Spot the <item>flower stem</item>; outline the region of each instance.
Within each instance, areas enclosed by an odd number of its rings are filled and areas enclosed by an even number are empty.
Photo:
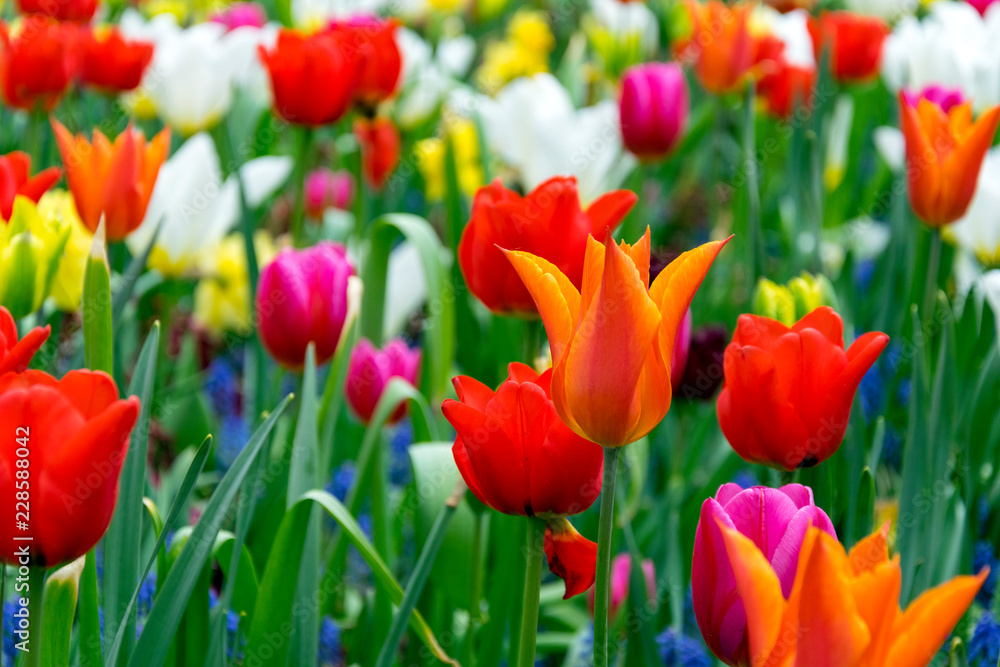
[[[523,598],[523,612],[521,620],[518,667],[528,667],[534,664],[539,610],[539,599],[542,563],[544,552],[545,521],[537,518],[529,518],[525,553],[526,557],[526,568]]]
[[[42,631],[43,627],[43,601],[44,583],[46,572],[44,568],[33,565],[29,567],[28,580],[28,605],[30,640],[28,646],[29,650],[22,655],[21,667],[34,667],[41,664],[40,657],[43,645]]]
[[[924,294],[923,307],[920,313],[921,318],[925,323],[933,320],[935,313],[935,301],[937,293],[937,282],[940,265],[942,246],[942,236],[940,230],[935,228],[931,230],[931,234]]]
[[[308,172],[308,160],[312,143],[313,131],[310,127],[302,128],[298,154],[294,172],[294,179],[297,190],[291,223],[291,229],[294,243],[296,247],[301,247],[303,243],[303,232],[305,213],[304,203],[305,187],[305,182]]]
[[[614,523],[614,503],[618,461],[620,448],[607,446],[604,450],[604,471],[601,499],[594,609],[594,667],[607,667],[609,662],[608,647],[608,628],[609,618],[608,614],[610,579],[611,541]]]

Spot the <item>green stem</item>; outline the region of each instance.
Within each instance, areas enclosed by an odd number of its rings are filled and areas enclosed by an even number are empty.
[[[385,459],[383,449],[385,443],[379,443],[374,450],[372,459],[373,469],[372,473],[371,506],[373,529],[373,544],[376,550],[388,565],[392,567],[393,560],[390,553],[388,526],[389,521],[387,507],[387,488],[385,476]],[[375,629],[372,647],[382,646],[388,634],[392,615],[392,603],[383,587],[375,587]]]
[[[937,292],[938,276],[940,266],[942,246],[942,236],[939,229],[932,229],[930,243],[922,310],[920,314],[923,322],[929,322],[933,319],[935,311],[934,306]]]
[[[80,636],[79,640],[80,660],[81,667],[99,667],[103,665],[98,604],[98,592],[95,550],[91,550],[86,556],[85,564],[80,583],[80,589],[78,599]]]
[[[523,593],[523,613],[521,617],[518,667],[528,667],[534,665],[539,613],[539,600],[542,564],[544,553],[544,537],[547,523],[543,520],[533,517],[528,519],[529,523],[528,527],[525,553],[526,561],[525,579]]]
[[[40,664],[41,651],[43,646],[42,632],[43,628],[43,600],[45,569],[37,566],[29,566],[28,571],[28,611],[30,639],[27,652],[20,653],[21,657],[20,667],[34,667]]]
[[[743,128],[744,168],[746,172],[746,184],[748,228],[748,268],[751,288],[756,284],[758,276],[761,275],[761,253],[762,243],[761,220],[761,209],[758,171],[760,167],[757,161],[756,148],[756,88],[752,82],[748,87],[745,102],[745,114]]]
[[[795,479],[795,475],[796,471],[779,470],[779,475],[780,485],[783,486],[794,483]]]
[[[304,203],[305,182],[307,175],[308,159],[312,143],[313,133],[312,128],[306,127],[302,128],[297,160],[296,160],[294,177],[297,190],[291,225],[293,240],[296,247],[301,247],[303,243],[303,232],[305,212]]]
[[[617,470],[620,448],[609,447],[604,449],[604,473],[601,497],[594,610],[594,667],[605,667],[609,664],[608,639],[611,544],[614,522],[614,505]]]
[[[469,594],[469,620],[463,650],[462,664],[470,666],[474,664],[475,646],[475,638],[477,626],[480,620],[480,599],[482,595],[482,578],[481,574],[483,513],[479,512],[473,517],[473,538],[471,560],[471,578]]]

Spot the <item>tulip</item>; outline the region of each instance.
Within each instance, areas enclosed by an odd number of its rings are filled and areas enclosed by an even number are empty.
[[[138,416],[139,402],[135,396],[121,401],[114,381],[102,372],[71,370],[60,380],[38,371],[0,375],[0,430],[13,440],[0,450],[0,468],[8,471],[0,480],[0,500],[14,511],[16,494],[15,478],[29,481],[31,508],[28,531],[16,531],[13,520],[0,529],[0,559],[15,564],[17,548],[25,543],[15,537],[30,537],[32,564],[48,568],[77,558],[92,549],[106,531],[115,507],[120,469],[127,452],[129,436]],[[20,446],[29,450],[29,468],[15,466]],[[14,470],[27,470],[27,476],[15,476]]]
[[[255,2],[234,2],[224,9],[212,15],[210,20],[221,24],[231,31],[241,27],[263,28],[267,23],[267,15],[265,9],[259,4]]]
[[[730,93],[742,88],[752,76],[757,54],[757,40],[751,32],[749,23],[754,4],[742,2],[730,6],[719,0],[711,0],[703,4],[693,0],[684,0],[691,27],[688,38],[680,40],[675,48],[678,61],[692,63],[696,74],[703,87],[710,92],[717,94]]]
[[[603,238],[621,222],[637,200],[633,192],[621,190],[604,194],[584,211],[581,207],[575,178],[555,177],[540,185],[524,197],[504,187],[499,180],[479,190],[473,202],[471,218],[462,235],[458,248],[459,265],[470,291],[494,313],[534,317],[539,312],[531,295],[514,268],[503,256],[500,248],[517,249],[536,254],[559,270],[577,290],[582,287],[585,254],[588,240],[593,236]]]
[[[754,314],[777,320],[790,328],[797,321],[821,306],[830,306],[836,308],[838,304],[835,290],[829,280],[823,275],[815,276],[804,271],[800,276],[794,278],[785,285],[779,285],[765,278],[759,280],[753,300],[753,310]]]
[[[918,91],[908,90],[903,91],[904,98],[909,106],[918,107],[921,100],[925,99],[941,109],[945,114],[949,114],[951,110],[967,101],[964,96],[963,91],[959,88],[951,88],[939,85],[929,85]]]
[[[30,175],[31,163],[31,157],[26,152],[15,151],[0,157],[0,217],[4,220],[10,219],[12,213],[15,197],[22,196],[33,202],[37,203],[43,194],[61,178],[62,170],[56,167],[47,168],[33,176]]]
[[[368,339],[362,339],[357,344],[351,354],[345,387],[345,397],[354,411],[366,425],[371,421],[377,405],[390,380],[395,377],[405,380],[412,385],[417,385],[421,355],[419,349],[412,350],[400,339],[391,340],[382,350],[377,349]],[[387,423],[395,423],[405,415],[406,405],[401,405],[391,414]]]
[[[9,373],[21,373],[26,371],[33,355],[38,351],[48,338],[51,330],[51,326],[35,327],[19,340],[16,323],[9,310],[0,305],[0,376]]]
[[[801,9],[811,11],[816,4],[816,0],[765,0],[765,4],[773,8],[777,11],[784,13],[790,12]]]
[[[630,592],[632,561],[630,554],[622,552],[613,558],[611,568],[611,587],[610,616],[613,618],[617,617],[618,612],[627,601]],[[642,561],[643,578],[646,585],[647,600],[654,600],[657,594],[655,568],[652,560],[647,559]],[[588,602],[592,615],[594,610],[594,590],[590,589]]]
[[[696,533],[692,564],[692,589],[694,612],[703,637],[714,654],[729,665],[748,665],[752,663],[747,652],[748,624],[743,601],[738,593],[733,571],[735,566],[727,553],[722,533],[726,529],[737,531],[764,552],[767,564],[780,584],[780,593],[786,597],[791,592],[799,562],[799,553],[808,528],[813,526],[836,538],[836,534],[828,515],[814,504],[812,489],[792,483],[778,489],[755,487],[744,490],[738,484],[729,483],[721,486],[715,496],[704,501]]]
[[[358,15],[345,22],[333,22],[329,29],[344,36],[344,43],[350,48],[358,51],[362,62],[354,95],[359,104],[369,110],[373,110],[381,102],[389,98],[396,92],[402,69],[402,55],[396,40],[397,21],[368,15]]]
[[[133,90],[140,85],[144,73],[153,57],[154,48],[150,43],[124,39],[117,27],[104,30],[84,33],[80,42],[80,61],[79,78],[85,84],[111,94],[116,94]]]
[[[18,30],[12,32],[9,26],[0,22],[0,97],[5,104],[28,111],[39,109],[49,111],[54,108],[70,85],[76,69],[76,59],[74,45],[77,33],[76,27],[69,24],[56,23],[44,17],[32,16],[23,19]]]
[[[317,168],[307,175],[304,187],[305,209],[312,218],[321,218],[325,210],[331,207],[342,210],[350,210],[355,196],[355,185],[353,177],[348,170],[340,170],[335,172],[325,168]]]
[[[822,13],[818,20],[814,19],[810,23],[809,28],[813,38],[817,60],[819,60],[824,50],[829,50],[830,64],[833,76],[838,82],[850,82],[869,81],[877,75],[882,53],[883,44],[890,31],[888,25],[877,17],[863,15],[848,11],[831,11]]]
[[[650,60],[656,53],[659,40],[659,27],[656,15],[645,2],[622,2],[618,0],[594,0],[590,3],[591,11],[582,18],[581,26],[606,75],[613,80],[619,79],[624,71],[633,66]]]
[[[789,64],[785,59],[781,58],[772,62],[759,81],[757,93],[765,111],[775,117],[785,119],[790,118],[800,107],[811,108],[817,77],[816,67],[805,67]]]
[[[418,169],[423,177],[425,188],[425,194],[428,200],[438,202],[444,199],[447,181],[446,176],[446,142],[450,142],[456,168],[458,184],[461,192],[470,198],[474,197],[479,188],[484,185],[484,176],[479,133],[476,124],[468,119],[453,116],[444,119],[445,138],[435,136],[417,142],[414,149]]]
[[[870,332],[860,337],[845,352],[842,319],[831,307],[823,306],[811,312],[790,328],[775,320],[755,315],[741,315],[731,343],[726,350],[724,367],[725,385],[717,403],[717,414],[722,431],[732,447],[744,460],[790,471],[803,467],[812,467],[832,456],[843,441],[855,393],[862,378],[877,359],[890,339],[884,333]]]
[[[357,118],[354,124],[354,134],[360,146],[362,159],[362,170],[366,181],[372,189],[381,190],[390,175],[395,171],[400,159],[401,139],[398,130],[391,120],[382,117],[373,119]]]
[[[789,595],[784,593],[783,585],[761,547],[732,527],[721,526],[721,543],[732,566],[736,592],[742,602],[747,628],[747,650],[752,659],[738,664],[769,665],[868,665],[874,667],[923,667],[929,665],[974,599],[990,570],[986,568],[976,576],[959,576],[918,596],[904,611],[898,607],[902,575],[898,556],[889,560],[886,526],[854,546],[848,554],[834,536],[814,526],[808,529],[799,551],[797,572]]]
[[[600,495],[604,456],[600,447],[573,433],[558,417],[550,394],[551,370],[539,375],[527,365],[512,362],[509,366],[509,376],[495,392],[472,378],[461,376],[453,380],[459,400],[445,400],[441,411],[458,433],[452,451],[458,468],[470,491],[487,506],[506,514],[541,518],[549,522],[545,548],[552,570],[567,581],[566,598],[584,592],[594,582],[596,546],[578,534],[563,517],[584,512]]]
[[[53,218],[70,229],[69,237],[62,251],[62,257],[51,286],[51,296],[57,308],[64,312],[75,312],[80,308],[83,294],[85,271],[93,244],[93,236],[84,226],[76,210],[71,193],[58,189],[45,193],[38,202],[38,213],[44,219]]]
[[[288,122],[308,126],[319,126],[335,122],[341,118],[350,106],[360,76],[363,59],[360,52],[344,42],[344,36],[340,33],[328,31],[306,36],[292,30],[282,30],[273,49],[259,47],[260,58],[269,72],[274,100],[275,112]]]
[[[916,107],[907,102],[904,92],[900,94],[902,129],[905,137],[908,187],[911,206],[918,217],[931,227],[940,227],[956,221],[965,214],[975,193],[978,176],[987,151],[991,145],[1000,120],[1000,106],[992,108],[973,123],[971,106],[967,103],[954,107],[947,113],[927,98],[922,98]]]
[[[970,5],[978,11],[981,15],[985,17],[988,9],[998,1],[996,0],[966,0]]]
[[[261,272],[256,297],[256,315],[260,337],[265,348],[278,362],[290,369],[300,369],[304,365],[307,347],[311,343],[315,343],[316,363],[321,365],[330,359],[337,350],[357,311],[360,284],[341,244],[322,242],[303,251],[287,248],[279,252],[272,263]]]
[[[535,301],[547,332],[553,358],[552,395],[558,414],[573,431],[606,447],[618,447],[643,438],[665,417],[671,401],[670,366],[678,329],[703,278],[726,241],[710,242],[679,256],[658,275],[651,287],[648,282],[650,242],[649,229],[636,245],[616,244],[608,233],[604,244],[588,236],[581,291],[562,271],[547,260],[523,251],[504,251]]]
[[[105,221],[107,238],[112,241],[121,241],[140,225],[144,217],[160,168],[169,152],[170,132],[166,127],[147,144],[142,131],[130,126],[111,142],[100,130],[95,128],[92,143],[82,134],[74,135],[56,120],[51,120],[67,175],[67,180],[82,221],[90,233],[95,233],[103,216]]]
[[[87,23],[93,18],[98,4],[97,0],[17,0],[17,4],[21,13],[28,14],[43,15],[61,22]]]
[[[0,223],[0,304],[6,307],[15,319],[19,319],[39,309],[51,291],[53,279],[63,259],[63,253],[71,232],[70,226],[64,221],[51,217],[40,215],[37,206],[25,197],[16,197],[12,214],[6,224]]]
[[[675,63],[651,63],[634,67],[626,71],[622,80],[622,92],[620,102],[620,116],[623,140],[626,147],[641,159],[654,160],[663,158],[673,150],[685,132],[690,112],[686,79],[680,67]]]

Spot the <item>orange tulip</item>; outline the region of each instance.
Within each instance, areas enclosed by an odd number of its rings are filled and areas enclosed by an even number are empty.
[[[147,144],[142,132],[130,126],[112,142],[99,130],[95,128],[92,143],[82,134],[75,136],[54,118],[52,124],[66,171],[68,184],[82,221],[92,233],[96,232],[102,215],[105,219],[107,239],[115,241],[122,240],[141,224],[161,166],[168,154],[170,145],[170,131],[165,128]]]
[[[647,435],[666,415],[671,401],[670,365],[677,332],[692,299],[719,251],[727,241],[711,242],[681,255],[662,271],[650,287],[649,280],[650,238],[648,231],[636,245],[616,244],[608,233],[604,244],[588,236],[583,271],[582,290],[578,291],[569,278],[547,260],[525,252],[504,251],[533,298],[548,334],[553,362],[551,390],[555,408],[562,420],[577,434],[607,447],[623,446]]]
[[[781,585],[766,557],[750,538],[720,524],[726,551],[733,565],[737,591],[746,611],[750,667],[923,667],[929,664],[974,599],[988,574],[988,568],[976,576],[961,576],[922,594],[902,612],[898,601],[901,584],[899,557],[889,558],[887,542],[888,524],[853,547],[848,555],[836,539],[818,528],[810,527],[801,548],[795,582],[787,601],[782,595]]]
[[[940,227],[955,222],[965,214],[975,193],[980,169],[987,151],[992,144],[1000,119],[1000,105],[989,110],[973,123],[971,106],[967,103],[955,106],[946,113],[940,106],[923,97],[915,106],[907,101],[905,93],[901,92],[899,98],[901,110],[903,133],[905,137],[909,199],[914,212],[927,224],[933,227]]]
[[[699,80],[705,89],[716,94],[729,93],[741,88],[752,75],[757,59],[758,40],[752,35],[749,25],[750,16],[755,5],[749,2],[739,3],[731,6],[718,0],[711,0],[703,5],[695,0],[686,0],[685,4],[691,26],[690,35],[676,46],[676,58],[683,63],[691,63]]]

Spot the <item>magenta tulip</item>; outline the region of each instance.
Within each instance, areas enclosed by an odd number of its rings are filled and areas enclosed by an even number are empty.
[[[317,168],[308,174],[305,182],[304,193],[304,208],[312,218],[321,218],[325,210],[332,207],[342,210],[349,210],[353,203],[355,192],[355,183],[351,174],[346,170],[332,171],[326,168]]]
[[[402,340],[396,339],[391,341],[380,351],[368,339],[361,339],[352,352],[346,380],[345,391],[347,401],[360,419],[366,424],[370,422],[378,402],[390,380],[395,377],[399,377],[414,385],[417,383],[421,356],[419,349],[410,349]],[[405,404],[399,406],[389,419],[389,424],[398,421],[405,413]]]
[[[990,6],[997,2],[997,0],[967,0],[968,4],[972,5],[981,15],[985,16],[986,13]]]
[[[230,31],[242,27],[263,28],[267,22],[267,15],[265,9],[259,4],[255,2],[235,2],[222,11],[217,12],[211,16],[210,20],[223,25]]]
[[[283,366],[296,370],[304,365],[307,346],[311,342],[315,344],[317,366],[323,364],[333,356],[356,305],[353,290],[348,288],[355,273],[342,245],[321,241],[315,246],[303,250],[283,249],[261,273],[256,298],[256,316],[260,336],[265,349]]]
[[[825,512],[814,505],[811,488],[792,483],[777,489],[757,487],[744,490],[739,485],[730,483],[721,486],[715,497],[704,501],[695,538],[692,572],[693,605],[698,625],[707,644],[716,656],[729,665],[750,665],[744,605],[737,593],[734,571],[726,552],[720,525],[735,529],[755,542],[769,561],[781,584],[783,595],[787,598],[794,582],[800,549],[808,527],[812,525],[836,537],[831,521]]]
[[[903,92],[904,97],[909,105],[915,108],[918,106],[921,99],[926,99],[940,108],[946,114],[950,113],[951,109],[966,102],[961,88],[950,88],[938,85],[930,85],[918,91],[913,91],[907,90]]]
[[[609,615],[613,620],[628,599],[631,583],[632,561],[630,554],[622,553],[614,557],[611,566],[611,574]],[[647,600],[652,600],[656,598],[657,592],[655,568],[652,560],[647,559],[642,562],[643,577],[645,581]],[[589,592],[588,604],[592,615],[594,610],[595,590],[592,586]]]
[[[620,118],[623,140],[626,147],[642,160],[656,160],[664,157],[676,146],[686,130],[689,114],[689,98],[686,81],[681,67],[675,63],[647,63],[630,68],[623,76],[620,104]]]

